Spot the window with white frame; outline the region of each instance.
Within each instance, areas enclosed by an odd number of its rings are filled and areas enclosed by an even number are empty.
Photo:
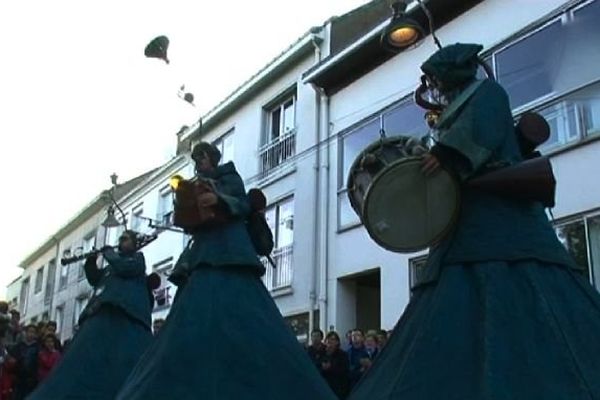
[[[572,93],[559,99],[540,109],[537,111],[549,122],[551,137],[539,148],[543,152],[552,150],[568,144],[576,142],[586,137],[594,136],[600,134],[600,83],[596,83]]]
[[[600,215],[596,214],[578,218],[570,221],[557,224],[556,227],[557,236],[561,242],[567,249],[577,264],[582,268],[592,284],[600,291]]]
[[[261,171],[265,173],[277,167],[293,157],[296,150],[296,121],[295,117],[296,97],[294,93],[277,102],[273,105],[265,107],[265,114],[266,118],[265,131],[263,137],[263,144],[260,149]]]
[[[56,321],[57,327],[57,334],[60,339],[62,336],[62,332],[64,324],[64,304],[58,305],[55,310],[54,319]]]
[[[64,290],[67,286],[68,280],[69,266],[68,264],[66,265],[61,265],[59,283],[59,290]],[[70,250],[65,253],[70,254]]]
[[[292,95],[276,105],[267,109],[267,135],[266,142],[272,142],[277,140],[295,130],[295,95]]]
[[[56,259],[51,259],[48,264],[48,270],[45,290],[44,301],[46,305],[50,304],[54,291],[55,280],[56,276]]]
[[[74,307],[73,320],[73,325],[77,324],[79,317],[87,304],[89,300],[89,298],[85,296],[80,296],[75,299]]]
[[[44,267],[40,267],[36,272],[35,284],[34,289],[34,294],[37,294],[41,292],[43,287],[43,277]]]
[[[220,164],[224,164],[234,160],[234,129],[232,129],[218,139],[213,142],[213,145],[215,145],[221,153],[221,157]]]
[[[143,224],[142,216],[143,214],[143,204],[140,204],[133,209],[131,219],[131,230],[135,231],[136,232],[141,232],[141,231]]]
[[[423,274],[425,270],[427,262],[427,255],[416,257],[409,260],[409,285],[411,292],[418,285],[422,282],[423,278]]]
[[[156,311],[171,307],[172,301],[174,294],[174,289],[168,280],[169,275],[173,268],[173,257],[169,257],[153,265],[153,271],[161,277],[161,285],[153,291],[153,293],[155,300],[155,311]]]
[[[82,253],[87,253],[91,251],[95,248],[96,242],[96,231],[89,233],[83,240],[82,247]],[[83,266],[84,262],[83,261],[78,264],[78,279],[81,280],[85,277],[85,272]]]
[[[28,278],[27,278],[22,281],[20,293],[20,298],[19,303],[21,308],[20,311],[22,315],[25,315],[27,311],[29,296],[30,279]]]
[[[354,161],[366,147],[380,138],[382,128],[387,137],[402,135],[420,137],[424,136],[428,131],[424,118],[425,111],[418,106],[410,99],[405,99],[396,104],[367,118],[341,135],[340,146],[338,185],[338,227],[342,228],[359,224],[359,218],[350,205],[346,186],[350,169]]]
[[[557,97],[583,86],[593,83],[600,78],[600,73],[597,67],[600,63],[600,53],[597,45],[600,41],[600,26],[597,22],[600,18],[600,1],[595,1],[565,12],[539,28],[520,37],[492,54],[498,80],[508,92],[513,109],[524,110],[529,104],[538,102],[542,99]]]
[[[272,256],[277,268],[273,269],[265,259],[266,273],[264,277],[264,282],[269,290],[291,285],[293,269],[294,211],[294,198],[290,197],[271,206],[266,211],[265,216],[268,224],[273,234],[275,247]]]
[[[173,194],[171,189],[167,186],[159,191],[159,195],[156,220],[157,219],[160,225],[167,226],[171,226],[173,221],[172,222],[173,212]]]
[[[114,246],[118,245],[118,240],[121,235],[124,231],[126,227],[122,224],[118,225],[119,226],[109,228],[109,234],[110,240],[107,242]],[[122,217],[121,219],[120,217],[116,219],[121,223],[122,223]]]

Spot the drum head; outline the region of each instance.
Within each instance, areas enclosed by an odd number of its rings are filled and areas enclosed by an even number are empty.
[[[458,214],[460,193],[457,181],[446,171],[441,169],[427,178],[421,171],[421,158],[412,157],[399,160],[382,171],[377,175],[367,191],[363,208],[363,222],[371,238],[384,248],[396,252],[413,252],[425,249],[436,243],[445,236],[451,228]]]

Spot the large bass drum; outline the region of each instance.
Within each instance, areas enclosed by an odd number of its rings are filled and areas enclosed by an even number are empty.
[[[394,252],[409,253],[425,249],[437,243],[450,231],[458,215],[460,200],[460,188],[457,180],[446,170],[440,169],[430,176],[425,176],[421,171],[421,159],[427,149],[417,138],[402,136],[395,136],[375,141],[359,154],[350,169],[347,186],[351,205],[360,218],[371,238],[382,247]]]

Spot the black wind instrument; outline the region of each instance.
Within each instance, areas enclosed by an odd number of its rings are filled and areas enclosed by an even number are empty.
[[[61,265],[66,265],[74,263],[85,259],[91,256],[100,254],[104,250],[110,248],[115,249],[119,246],[105,246],[100,249],[92,249],[91,251],[78,255],[67,257],[61,258]],[[138,233],[136,251],[137,251],[144,247],[153,241],[158,237],[158,233],[154,233],[149,235],[139,234]]]

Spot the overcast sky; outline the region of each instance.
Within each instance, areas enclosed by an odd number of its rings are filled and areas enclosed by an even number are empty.
[[[2,213],[0,283],[0,298],[4,297],[4,287],[20,274],[18,263],[110,184],[109,174],[116,172],[123,181],[161,164],[174,154],[175,134],[183,124],[191,124],[310,28],[367,2],[363,0],[337,0],[171,1],[167,3],[150,0],[134,1],[19,0],[0,2],[0,35],[2,42],[0,57],[0,181],[3,187],[0,203]],[[154,36],[165,34],[171,39],[169,50],[170,65],[143,56],[144,47]],[[182,83],[195,95],[196,108],[176,96]]]

